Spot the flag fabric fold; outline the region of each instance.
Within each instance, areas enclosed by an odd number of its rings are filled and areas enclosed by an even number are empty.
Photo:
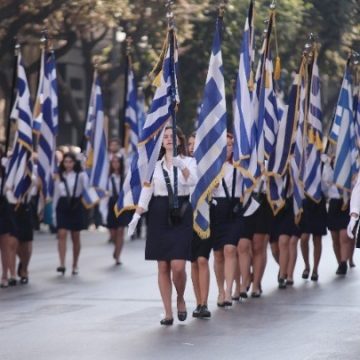
[[[106,196],[109,168],[109,160],[107,150],[107,138],[108,128],[107,123],[104,117],[102,95],[99,76],[95,70],[92,92],[90,99],[88,114],[86,133],[88,137],[86,152],[86,169],[89,179],[89,186],[85,188],[82,196],[85,207],[90,208],[98,204],[100,200]]]
[[[222,19],[219,17],[217,21],[215,34],[213,42],[209,66],[204,93],[202,104],[199,116],[199,125],[196,134],[194,155],[197,163],[198,171],[198,180],[191,199],[194,212],[194,229],[202,239],[210,236],[209,200],[212,190],[221,179],[223,166],[226,160],[227,129],[226,114],[225,88],[221,47],[221,33]]]

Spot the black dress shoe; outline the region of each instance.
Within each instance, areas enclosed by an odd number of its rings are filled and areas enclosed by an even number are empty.
[[[294,281],[292,280],[286,280],[286,285],[289,286],[293,286],[294,285]]]
[[[309,277],[310,270],[308,269],[304,269],[303,273],[302,274],[302,278],[304,279],[308,279]]]
[[[340,263],[336,272],[337,275],[346,275],[348,267],[346,262],[340,262]]]
[[[178,320],[181,321],[185,321],[187,317],[187,311],[178,311]]]
[[[319,275],[316,273],[312,273],[311,278],[311,280],[316,282],[317,280],[318,282]]]
[[[240,299],[240,295],[238,296],[232,296],[232,300],[235,301],[239,301]]]
[[[10,278],[8,282],[8,285],[11,286],[16,286],[17,284],[17,280],[13,278]]]
[[[224,303],[224,307],[231,307],[233,305],[232,302],[233,301],[225,300]]]
[[[173,325],[174,318],[173,320],[173,318],[167,319],[165,318],[161,320],[160,323],[161,325],[168,326]]]
[[[254,298],[260,298],[261,296],[261,292],[259,291],[255,291],[251,293],[251,297]]]
[[[199,303],[196,308],[193,312],[192,315],[194,318],[198,318],[200,313],[201,306]]]
[[[20,283],[20,284],[24,285],[28,284],[29,280],[28,277],[23,276],[22,278],[21,276]]]
[[[211,316],[211,312],[208,310],[207,305],[202,305],[200,309],[199,318],[210,318]]]
[[[278,281],[278,285],[279,289],[286,289],[286,286],[287,284],[285,279],[280,277]]]
[[[247,292],[241,292],[240,295],[240,300],[243,300],[248,298],[248,296]]]
[[[66,270],[66,268],[61,266],[60,266],[55,270],[58,272],[63,274],[61,275],[64,275]]]
[[[220,302],[222,303],[217,302],[217,306],[222,308],[225,307],[225,302]]]

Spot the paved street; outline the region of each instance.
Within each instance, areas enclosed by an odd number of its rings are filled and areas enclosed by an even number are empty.
[[[303,267],[300,257],[296,269],[295,288],[279,291],[276,286],[277,269],[270,255],[263,285],[264,295],[261,299],[250,299],[246,302],[225,310],[216,308],[216,289],[213,274],[212,278],[209,307],[213,315],[212,320],[198,320],[190,318],[183,324],[176,323],[171,328],[160,327],[159,321],[162,317],[162,307],[158,291],[156,264],[144,261],[144,240],[139,240],[126,243],[123,255],[124,266],[114,267],[112,260],[112,246],[107,243],[107,233],[84,232],[79,277],[69,275],[70,256],[66,277],[58,276],[55,271],[58,264],[56,242],[53,236],[40,234],[35,239],[30,284],[0,291],[0,360],[53,360],[186,359],[289,359],[293,360],[360,359],[360,252],[356,253],[355,261],[358,265],[344,280],[335,277],[336,262],[331,248],[330,237],[324,238],[324,248],[318,285],[300,278]],[[189,312],[195,307],[190,275],[186,293],[187,305]]]

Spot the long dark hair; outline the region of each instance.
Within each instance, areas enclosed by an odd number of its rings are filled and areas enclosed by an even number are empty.
[[[112,166],[112,161],[115,159],[119,162],[120,166],[120,171],[119,171],[121,179],[125,178],[124,177],[124,160],[122,156],[121,157],[116,155],[114,155],[111,159],[110,164],[109,173],[110,177],[113,173],[114,175],[114,170]]]
[[[186,138],[182,130],[177,126],[176,129],[176,134],[179,140],[179,144],[177,146],[177,153],[178,155],[187,156],[188,154],[186,140]],[[165,149],[162,145],[161,147],[159,157],[160,160],[165,154]],[[169,129],[173,129],[173,127],[169,125],[165,127],[165,131]]]
[[[77,160],[76,155],[72,152],[68,152],[64,154],[63,157],[62,161],[60,163],[59,167],[59,171],[60,175],[63,175],[64,171],[65,173],[64,161],[66,158],[70,158],[74,162],[74,166],[73,170],[77,173],[81,172],[81,165],[79,161]]]

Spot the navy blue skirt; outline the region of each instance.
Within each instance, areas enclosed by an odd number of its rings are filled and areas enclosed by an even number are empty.
[[[176,260],[191,260],[191,251],[193,235],[193,214],[191,205],[188,196],[179,196],[179,208],[183,210],[180,222],[175,224],[170,222],[169,200],[167,196],[153,196],[150,202],[147,217],[147,237],[145,251],[145,260],[167,261]]]
[[[338,231],[346,229],[349,222],[350,220],[349,209],[348,205],[344,210],[343,207],[343,200],[341,199],[330,199],[328,211],[327,216],[327,226],[330,231]]]
[[[5,196],[1,196],[0,199],[0,235],[4,235],[12,232],[13,227],[12,220],[10,216],[10,209],[9,205]]]
[[[279,236],[282,235],[301,237],[301,231],[299,227],[295,224],[295,220],[293,206],[293,199],[288,198],[286,201],[285,206],[281,209],[277,215],[273,217],[273,223],[270,236],[270,242],[272,243],[278,241]]]
[[[235,221],[236,221],[237,215],[233,213],[234,204],[226,198],[214,198],[216,205],[211,205],[210,210],[210,237],[212,245],[214,251],[217,251],[221,249],[226,245],[232,245],[236,246],[238,239],[232,235]]]
[[[244,238],[245,239],[252,240],[254,234],[270,234],[272,228],[273,214],[270,206],[266,198],[265,194],[261,194],[258,198],[260,205],[256,211],[251,215],[247,217],[243,216],[237,220],[235,232],[238,239]]]
[[[327,220],[326,203],[324,198],[321,199],[320,203],[315,202],[309,198],[306,198],[303,203],[303,212],[299,226],[301,230],[301,233],[310,234],[317,236],[321,236],[326,235],[327,231]]]
[[[9,205],[11,221],[12,226],[11,227],[10,234],[15,237],[21,242],[28,242],[33,241],[33,231],[34,227],[33,218],[34,218],[33,213],[33,209],[31,205],[27,203],[27,204],[22,203],[18,205],[11,204]]]
[[[66,197],[60,197],[56,208],[57,228],[60,229],[65,229],[71,231],[79,231],[83,230],[87,228],[86,210],[81,201],[81,198],[73,198],[72,201]]]
[[[108,212],[106,226],[110,229],[116,229],[118,228],[127,226],[131,220],[133,215],[134,211],[126,211],[122,213],[119,217],[116,216],[114,208],[117,202],[117,197],[112,197],[109,199],[108,208]]]

